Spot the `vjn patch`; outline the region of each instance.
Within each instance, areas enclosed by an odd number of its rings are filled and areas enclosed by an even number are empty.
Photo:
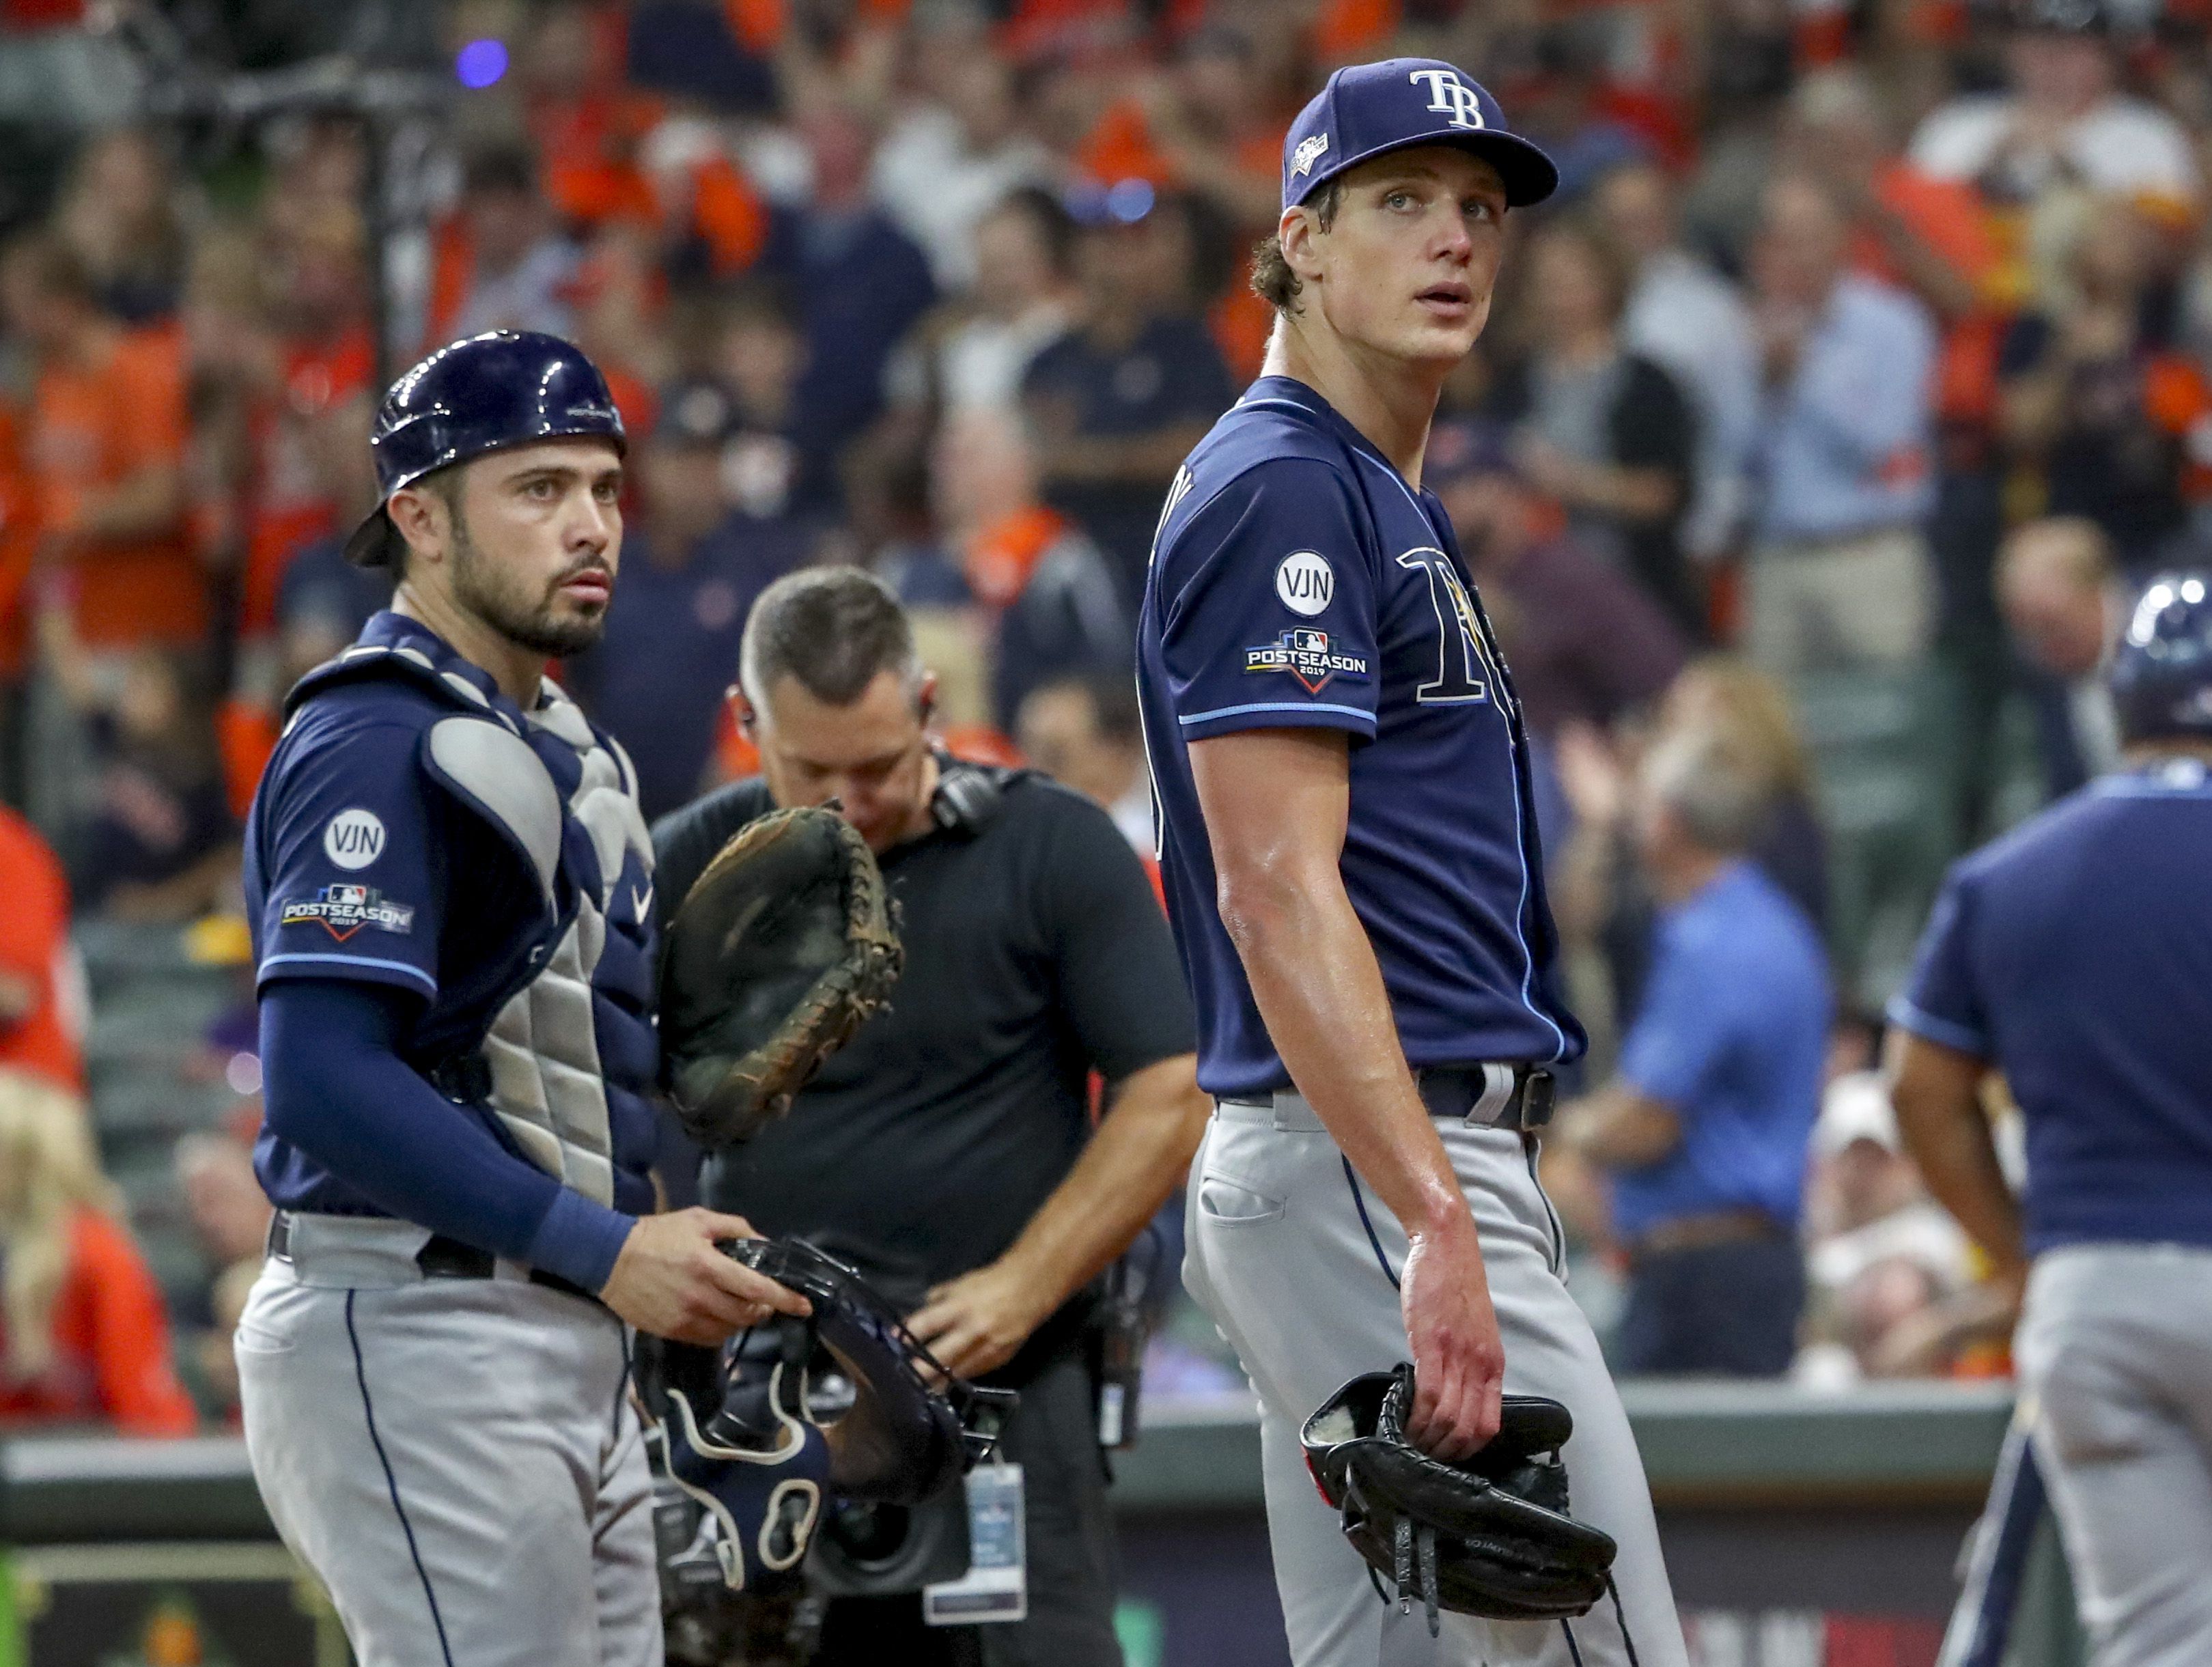
[[[1275,643],[1247,648],[1245,673],[1288,672],[1311,693],[1317,693],[1334,678],[1363,678],[1369,675],[1367,659],[1333,649],[1328,631],[1309,628],[1294,628],[1284,630]]]
[[[323,886],[312,901],[289,901],[283,904],[280,925],[320,924],[338,941],[346,941],[365,926],[399,934],[410,934],[414,907],[386,903],[375,887],[341,883]]]

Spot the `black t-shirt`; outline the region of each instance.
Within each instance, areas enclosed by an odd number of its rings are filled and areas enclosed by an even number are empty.
[[[1195,1047],[1194,1019],[1165,920],[1139,862],[1103,810],[1035,774],[951,766],[1000,784],[996,809],[976,826],[942,826],[879,859],[899,910],[906,964],[888,1009],[871,1018],[800,1093],[787,1116],[705,1163],[701,1197],[773,1236],[801,1235],[856,1264],[902,1306],[917,1303],[927,1287],[982,1266],[1003,1253],[1072,1167],[1089,1136],[1088,1074],[1095,1068],[1109,1083]],[[671,911],[732,833],[772,807],[764,783],[751,780],[723,788],[654,826],[657,895]]]

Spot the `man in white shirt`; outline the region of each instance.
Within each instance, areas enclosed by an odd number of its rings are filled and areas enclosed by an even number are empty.
[[[2187,206],[2197,201],[2203,185],[2186,132],[2167,112],[2116,91],[2118,69],[2106,7],[2097,0],[2019,0],[2006,54],[2012,91],[1955,99],[1929,115],[1913,138],[1910,154],[1913,165],[1934,178],[1979,180],[1995,200],[2031,201],[2054,186],[2071,181],[2099,192],[2154,197]]]

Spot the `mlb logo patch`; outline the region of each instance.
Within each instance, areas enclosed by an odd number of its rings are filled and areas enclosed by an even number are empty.
[[[1313,628],[1292,628],[1283,631],[1275,642],[1248,648],[1245,673],[1287,672],[1310,693],[1317,694],[1335,678],[1364,678],[1368,675],[1368,661],[1364,657],[1333,649],[1328,632]]]
[[[313,899],[290,900],[283,904],[279,924],[285,927],[310,924],[321,926],[337,942],[344,943],[366,926],[401,935],[411,934],[413,906],[386,903],[377,887],[338,883],[321,887]]]

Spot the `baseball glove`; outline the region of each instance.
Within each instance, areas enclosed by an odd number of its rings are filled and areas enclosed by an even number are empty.
[[[793,1095],[885,1001],[903,963],[892,909],[880,871],[860,835],[831,809],[799,808],[775,812],[745,826],[722,848],[682,900],[670,925],[664,964],[661,1028],[672,1100],[689,1134],[709,1150],[745,1139],[788,1110]]]
[[[1607,1591],[1616,1547],[1612,1537],[1570,1517],[1566,1473],[1557,1455],[1573,1429],[1567,1408],[1545,1397],[1505,1395],[1499,1434],[1469,1459],[1448,1463],[1418,1450],[1405,1436],[1405,1418],[1413,1397],[1413,1368],[1402,1363],[1393,1372],[1364,1374],[1348,1382],[1306,1421],[1302,1438],[1308,1467],[1327,1502],[1340,1512],[1343,1533],[1371,1568],[1393,1580],[1402,1611],[1419,1597],[1435,1636],[1440,1609],[1492,1618],[1548,1620],[1583,1615]]]

